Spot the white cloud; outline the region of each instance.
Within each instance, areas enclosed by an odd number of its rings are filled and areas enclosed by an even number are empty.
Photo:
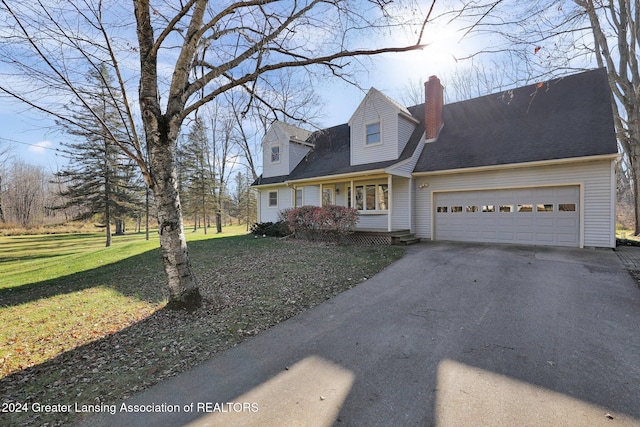
[[[45,152],[48,147],[49,149],[52,145],[52,142],[48,140],[43,140],[29,146],[28,151],[32,153],[35,153],[40,154]]]

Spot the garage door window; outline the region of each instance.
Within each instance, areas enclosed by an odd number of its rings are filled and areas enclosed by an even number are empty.
[[[537,204],[537,212],[553,212],[554,210],[554,205],[552,204]]]
[[[437,213],[447,213],[448,211],[448,207],[446,206],[438,206],[437,209]]]
[[[493,205],[483,205],[482,210],[483,213],[488,213],[495,212],[495,206]]]
[[[576,209],[576,205],[572,203],[562,203],[558,204],[558,211],[563,212],[574,212]]]
[[[519,204],[517,205],[518,209],[517,212],[533,212],[533,205],[531,204]]]
[[[462,206],[452,206],[451,208],[451,212],[454,213],[462,213],[463,211],[463,210]]]
[[[478,206],[468,205],[466,208],[466,212],[469,213],[474,213],[479,211]]]
[[[513,206],[511,205],[500,205],[499,210],[499,212],[504,212],[509,213],[513,211]]]

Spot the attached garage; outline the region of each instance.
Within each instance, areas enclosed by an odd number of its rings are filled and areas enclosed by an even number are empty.
[[[502,189],[472,191],[434,192],[433,211],[435,240],[443,240],[559,246],[580,247],[580,186],[569,186]]]

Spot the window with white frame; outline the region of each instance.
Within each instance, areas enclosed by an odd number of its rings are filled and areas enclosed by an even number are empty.
[[[295,207],[298,207],[303,206],[303,190],[302,188],[298,188],[296,189],[295,190]]]
[[[271,147],[271,163],[278,163],[280,160],[280,146],[278,145],[276,145]]]
[[[329,188],[325,187],[322,191],[322,206],[326,206],[335,204],[334,197],[334,188],[329,187]]]
[[[353,207],[358,210],[363,211],[387,211],[389,204],[389,188],[388,184],[373,184],[356,185],[353,195]],[[347,187],[348,201],[348,206],[352,208],[352,191],[351,187]]]
[[[271,207],[277,207],[278,205],[278,192],[276,191],[270,191],[268,194],[268,206]]]
[[[376,144],[381,142],[381,137],[380,122],[376,122],[366,126],[366,145]]]

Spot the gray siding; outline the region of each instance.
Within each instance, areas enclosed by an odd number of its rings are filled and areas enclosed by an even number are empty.
[[[537,186],[582,184],[584,198],[581,202],[583,213],[583,244],[587,247],[611,247],[615,246],[614,225],[614,210],[612,206],[612,200],[615,189],[611,178],[612,168],[612,160],[600,160],[591,162],[497,170],[489,171],[435,175],[416,177],[414,186],[416,193],[415,203],[416,233],[418,237],[431,239],[433,213],[432,202],[432,192],[438,191],[473,190],[488,189],[521,188]],[[421,184],[426,187],[420,189]]]
[[[263,171],[262,176],[266,178],[269,177],[286,175],[290,173],[304,157],[309,152],[310,147],[289,141],[291,137],[283,126],[288,128],[291,132],[291,126],[283,125],[275,121],[265,135],[262,142],[262,151]],[[276,163],[271,163],[271,148],[276,145],[280,146],[280,161]],[[303,136],[309,133],[298,128],[299,133]]]
[[[292,198],[292,190],[287,187],[283,186],[281,187],[264,188],[259,190],[260,216],[257,222],[275,222],[281,219],[279,214],[285,209],[293,207]],[[278,207],[268,207],[269,199],[269,193],[273,191],[278,191]]]
[[[349,123],[351,135],[351,165],[356,165],[398,159],[398,108],[382,94],[372,89],[364,99]],[[382,144],[366,145],[366,125],[380,121]]]
[[[263,171],[262,176],[266,178],[269,177],[286,175],[290,173],[289,166],[288,137],[278,125],[274,123],[270,128],[263,139],[262,145],[263,157]],[[280,145],[280,161],[276,163],[271,163],[271,147],[276,145]]]
[[[392,209],[392,230],[411,229],[410,219],[411,211],[410,213],[409,179],[397,177],[393,177],[392,182],[392,201],[391,205]]]
[[[361,214],[359,217],[359,221],[357,225],[356,224],[356,229],[367,230],[379,230],[386,231],[388,228],[388,217],[386,213],[384,214]]]
[[[404,149],[412,134],[416,125],[400,115],[398,118],[398,147],[397,156],[399,157]]]
[[[303,191],[304,197],[304,205],[320,206],[320,185],[314,185],[312,186],[305,186]]]

